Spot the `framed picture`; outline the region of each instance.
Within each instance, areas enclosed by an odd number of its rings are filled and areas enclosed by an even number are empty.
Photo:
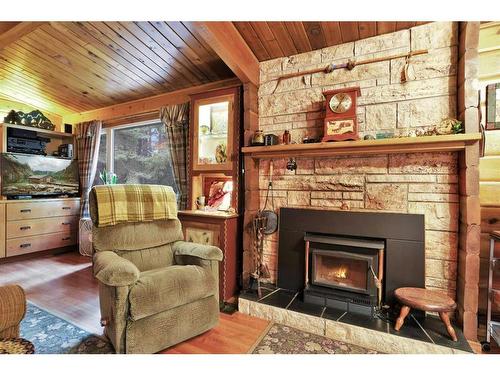
[[[487,85],[486,90],[486,130],[500,129],[500,83],[496,83]]]

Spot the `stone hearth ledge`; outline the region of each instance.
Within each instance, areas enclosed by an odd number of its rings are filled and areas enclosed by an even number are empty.
[[[331,339],[337,340],[390,354],[472,354],[465,351],[420,341],[349,324],[309,315],[261,303],[242,298],[238,298],[238,309],[241,313],[260,318],[269,320],[314,334],[325,336]]]

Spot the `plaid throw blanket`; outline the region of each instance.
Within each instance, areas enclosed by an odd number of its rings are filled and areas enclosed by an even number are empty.
[[[126,184],[122,185],[102,185],[94,186],[91,191],[97,204],[97,212],[95,225],[98,227],[110,226],[126,222],[141,222],[158,220],[173,219],[177,219],[177,205],[175,193],[170,186],[154,185]]]

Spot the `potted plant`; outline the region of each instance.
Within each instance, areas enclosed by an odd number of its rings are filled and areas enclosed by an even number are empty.
[[[99,176],[101,180],[104,185],[112,185],[117,184],[117,175],[114,173],[107,171],[105,169],[99,173]]]

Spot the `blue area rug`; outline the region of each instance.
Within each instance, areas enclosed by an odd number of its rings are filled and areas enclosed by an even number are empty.
[[[28,340],[34,344],[35,350],[35,354],[109,354],[114,352],[111,346],[105,337],[92,334],[63,319],[56,316],[28,302],[26,315],[20,325],[21,337]]]

